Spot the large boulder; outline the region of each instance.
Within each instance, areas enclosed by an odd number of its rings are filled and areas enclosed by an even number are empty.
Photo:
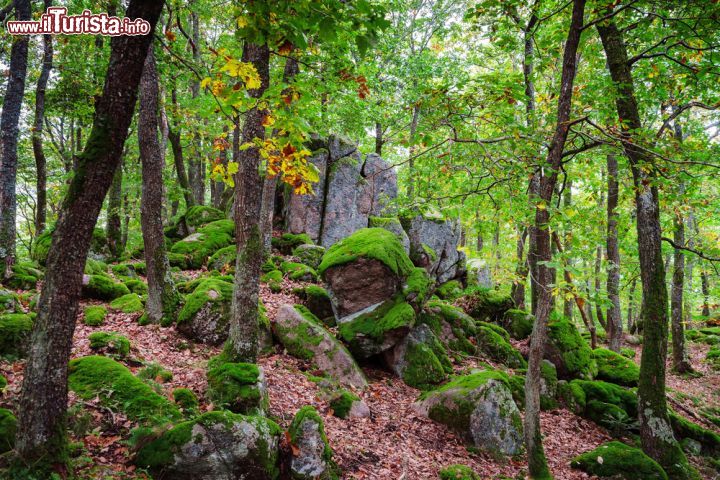
[[[392,214],[392,202],[396,199],[398,191],[397,174],[393,166],[384,160],[377,154],[372,153],[367,155],[362,170],[362,176],[367,180],[367,190],[371,203],[369,210],[369,215],[378,216],[383,215]]]
[[[312,153],[309,161],[318,170],[319,182],[313,185],[314,194],[300,195],[292,193],[290,189],[286,189],[285,208],[285,229],[292,234],[306,233],[315,242],[319,242],[323,220],[323,210],[325,199],[325,190],[326,176],[329,159],[329,153],[327,149],[321,149]]]
[[[191,294],[186,297],[184,305],[178,314],[177,323],[177,329],[183,334],[196,341],[212,345],[219,345],[226,340],[228,334],[233,285],[216,277],[209,277],[200,281]]]
[[[319,267],[319,272],[327,283],[337,317],[342,318],[361,311],[385,301],[400,291],[404,281],[412,271],[413,265],[396,236],[390,232],[381,228],[364,228],[337,243],[327,250]]]
[[[333,452],[329,445],[324,429],[324,422],[313,406],[304,406],[296,414],[288,430],[290,440],[293,446],[292,456],[290,464],[290,477],[295,480],[332,480],[337,479],[337,467],[332,458]]]
[[[348,351],[329,331],[324,328],[319,320],[302,305],[281,305],[271,323],[274,334],[291,355],[310,361],[320,370],[340,384],[359,389],[363,389],[367,386],[367,382],[363,374]]]
[[[399,343],[392,349],[385,352],[384,357],[386,362],[393,372],[408,385],[416,388],[427,389],[444,381],[452,370],[452,365],[445,349],[428,325],[422,324],[416,327]]]
[[[462,259],[458,251],[461,234],[461,228],[458,221],[433,218],[421,215],[400,218],[410,241],[410,256],[415,265],[427,268],[430,273],[434,275],[439,283],[443,283],[456,277]]]
[[[556,366],[559,378],[564,379],[580,378],[590,380],[596,377],[598,372],[598,367],[591,348],[582,337],[574,324],[566,318],[559,315],[551,315],[548,325],[548,340],[545,346],[544,357]]]
[[[160,480],[235,480],[239,479],[274,480],[280,478],[279,457],[279,444],[282,431],[273,421],[261,416],[247,416],[224,411],[212,411],[204,414],[192,420],[180,423],[143,445],[139,450],[135,459],[136,465],[149,470],[153,473],[153,478]]]
[[[421,414],[446,425],[479,448],[504,455],[515,455],[521,453],[523,448],[522,420],[518,409],[512,397],[508,376],[502,372],[489,370],[458,377],[438,389],[422,394],[415,406],[417,411]]]
[[[28,351],[30,344],[30,338],[35,314],[9,313],[0,315],[0,357],[16,358],[25,356]]]
[[[430,300],[423,308],[418,317],[418,323],[427,324],[448,350],[454,353],[473,355],[477,352],[477,346],[470,339],[475,336],[477,328],[474,319],[466,314],[460,309],[446,302],[435,300]]]
[[[406,253],[410,254],[410,241],[398,218],[396,217],[369,216],[368,226],[371,228],[382,228],[387,230],[396,235],[402,244]]]
[[[617,441],[613,441],[602,445],[595,449],[584,453],[574,458],[571,463],[571,467],[601,478],[609,478],[625,480],[667,480],[668,476],[661,466],[648,456],[639,448],[632,447]]]
[[[171,263],[182,268],[200,269],[208,259],[217,251],[232,244],[235,226],[233,221],[225,219],[212,222],[197,229],[197,231],[177,242],[171,247],[170,252],[174,256],[170,256]]]
[[[251,363],[216,362],[208,367],[210,367],[207,373],[208,385],[208,397],[216,408],[225,408],[235,413],[264,415],[269,410],[269,399],[264,375],[262,369],[255,364]]]

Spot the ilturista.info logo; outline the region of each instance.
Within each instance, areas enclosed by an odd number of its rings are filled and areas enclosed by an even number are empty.
[[[151,27],[148,21],[140,18],[133,19],[110,16],[106,13],[93,14],[90,10],[84,10],[80,15],[68,15],[66,7],[51,7],[41,16],[39,21],[7,21],[7,32],[13,35],[60,34],[67,34],[74,35],[83,34],[113,36],[130,35],[145,35],[150,33]]]

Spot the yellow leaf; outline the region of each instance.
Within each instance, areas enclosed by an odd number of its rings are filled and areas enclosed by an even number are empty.
[[[211,83],[211,81],[210,77],[205,77],[200,83],[200,87],[204,89],[205,88]]]
[[[247,26],[248,24],[247,18],[243,16],[239,16],[237,19],[237,23],[238,27],[242,29],[243,28]]]
[[[239,164],[236,162],[231,162],[233,161],[227,163],[227,170],[228,176],[230,176],[236,174],[239,170]]]

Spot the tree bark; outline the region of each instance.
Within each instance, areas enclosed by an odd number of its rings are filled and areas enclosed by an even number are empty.
[[[667,410],[665,389],[668,319],[668,300],[661,246],[661,234],[659,196],[653,167],[654,158],[639,146],[642,142],[636,135],[642,129],[637,102],[635,97],[632,73],[621,31],[617,27],[613,19],[597,25],[606,55],[608,69],[616,88],[616,107],[618,116],[622,121],[621,139],[625,153],[630,162],[635,189],[636,219],[639,257],[643,294],[642,318],[644,339],[640,370],[640,380],[638,389],[640,433],[643,450],[663,467],[671,478],[688,479],[697,476],[674,437]]]
[[[204,205],[205,195],[204,172],[204,165],[202,153],[202,137],[197,128],[193,131],[192,140],[193,147],[189,155],[188,170],[188,178],[194,199],[195,204],[200,205]],[[193,62],[198,66],[201,60],[199,47],[200,35],[199,17],[196,11],[191,11],[190,16],[190,22],[192,30],[192,36],[193,42],[191,43]],[[191,84],[191,94],[192,98],[196,98],[199,94],[200,90],[200,84],[199,79],[193,77]],[[201,122],[199,118],[196,118],[197,123]]]
[[[222,181],[216,181],[211,179],[210,187],[211,193],[211,203],[214,208],[221,208],[223,194],[225,190],[225,183]],[[228,160],[228,152],[225,146],[223,149],[219,151],[218,156],[219,164],[227,168]],[[223,128],[224,139],[226,140],[229,132],[227,125],[226,124]]]
[[[151,32],[144,36],[118,36],[112,38],[110,59],[102,95],[96,103],[93,125],[85,150],[79,157],[79,167],[68,189],[54,233],[47,263],[47,270],[31,338],[31,346],[24,373],[24,379],[19,405],[19,419],[16,449],[23,466],[37,472],[39,478],[48,478],[50,471],[59,469],[66,461],[67,366],[70,354],[84,267],[94,226],[120,160],[135,106],[138,86],[142,72],[144,60],[153,35],[153,31],[163,5],[163,1],[131,0],[126,15],[129,19],[142,18],[151,23]]]
[[[44,124],[45,97],[48,80],[52,66],[53,47],[51,35],[43,35],[43,54],[41,71],[37,82],[35,104],[35,112],[34,125],[32,133],[32,144],[36,168],[36,197],[35,236],[40,235],[45,229],[47,218],[47,169],[42,137]],[[44,0],[44,6],[45,10],[52,6],[52,0]]]
[[[618,243],[617,208],[619,192],[618,175],[618,165],[617,158],[613,155],[607,155],[608,174],[607,201],[607,228],[606,247],[608,264],[607,269],[607,296],[612,305],[607,311],[607,325],[609,348],[615,352],[619,352],[623,333],[623,328],[619,295],[620,275],[620,259]]]
[[[122,221],[121,217],[123,198],[122,192],[123,180],[123,163],[121,158],[121,163],[115,172],[111,186],[108,195],[106,231],[107,242],[111,257],[115,259],[119,258],[122,253]]]
[[[19,130],[19,121],[25,88],[26,78],[29,36],[23,35],[12,38],[9,69],[9,76],[0,119],[0,280],[11,277],[16,253],[16,218],[17,204],[15,188],[16,184],[18,156],[17,149]],[[14,5],[17,20],[29,20],[31,11],[30,0],[15,0]]]
[[[258,302],[260,269],[263,256],[262,234],[260,220],[263,181],[259,173],[260,159],[259,150],[254,146],[240,152],[239,157],[239,169],[235,181],[235,196],[234,211],[237,251],[236,267],[229,338],[230,355],[237,361],[256,362],[258,349]],[[269,85],[269,49],[266,44],[258,45],[247,42],[243,49],[242,61],[252,63],[260,76],[261,87],[248,92],[251,98],[260,98]],[[243,126],[241,145],[250,142],[255,138],[264,139],[265,129],[262,123],[267,112],[256,105],[247,112]]]
[[[554,274],[547,262],[551,262],[550,214],[549,209],[556,186],[558,174],[562,160],[562,155],[569,131],[574,81],[577,69],[577,56],[582,30],[585,0],[574,0],[571,20],[567,40],[564,48],[556,127],[547,156],[545,174],[540,178],[539,201],[536,207],[534,232],[537,260],[538,299],[535,322],[530,342],[528,369],[525,384],[525,405],[524,432],[527,449],[529,473],[531,478],[551,478],[543,450],[540,422],[540,369],[547,337],[547,323],[552,302],[551,284]]]
[[[629,292],[628,297],[628,305],[627,322],[627,326],[628,332],[633,333],[635,329],[634,315],[635,303],[635,293],[637,281],[637,278],[633,278]]]
[[[572,287],[568,285],[564,293],[563,312],[563,316],[572,322],[573,312],[573,304],[577,302],[577,297],[574,293]],[[572,205],[572,179],[567,179],[563,193],[563,204],[564,208],[569,209]],[[572,239],[572,229],[569,225],[564,233],[565,239],[565,247],[569,246]],[[572,258],[567,258],[567,266],[573,266]],[[560,243],[558,241],[558,250],[562,251]]]
[[[142,166],[141,226],[144,244],[144,253],[147,270],[148,292],[145,314],[151,323],[171,324],[175,319],[179,296],[173,281],[166,252],[162,218],[163,202],[163,178],[164,152],[158,140],[158,120],[159,98],[158,76],[152,44],[146,58],[140,85],[138,127],[138,141]]]
[[[417,150],[416,145],[412,143],[409,152],[410,158],[408,162],[408,197],[412,202],[415,197],[415,162],[414,155]],[[410,141],[414,142],[414,139],[419,121],[420,111],[420,104],[416,103],[413,107],[413,113],[410,128]]]
[[[709,281],[707,272],[703,268],[701,271],[701,290],[703,295],[702,316],[706,318],[706,320],[709,319],[710,314],[709,293]]]
[[[518,239],[516,247],[516,255],[518,263],[517,263],[515,279],[511,288],[511,297],[517,309],[525,309],[525,282],[529,271],[527,259],[524,257],[525,243],[527,242],[528,232],[528,228],[526,227],[521,230],[523,231],[518,231]]]

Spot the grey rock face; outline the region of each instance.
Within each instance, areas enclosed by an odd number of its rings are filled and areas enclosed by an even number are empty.
[[[190,338],[196,341],[211,345],[221,345],[228,337],[231,302],[222,300],[222,294],[211,289],[208,293],[209,300],[195,313],[189,321],[179,323],[177,327],[180,332]]]
[[[371,204],[369,214],[376,216],[393,214],[394,212],[389,204],[397,198],[398,189],[397,180],[397,174],[393,166],[382,159],[379,155],[373,153],[367,155],[363,168],[362,175],[366,179],[371,200]]]
[[[403,245],[405,252],[409,254],[410,252],[410,241],[407,234],[403,228],[402,225],[397,217],[388,217],[370,216],[369,219],[368,226],[372,228],[383,228],[395,234]]]
[[[324,432],[324,427],[321,419],[311,407],[304,407],[297,415],[290,428],[290,434],[296,449],[290,463],[290,476],[296,480],[330,480],[337,477],[332,473],[335,467],[331,459],[331,455]],[[306,409],[311,409],[312,415],[305,414]]]
[[[355,152],[349,155],[337,159],[333,158],[327,174],[328,175],[322,231],[320,243],[327,248],[343,238],[347,237],[357,230],[367,227],[370,206],[366,196],[366,181],[361,175],[362,164],[359,152]]]
[[[313,185],[314,195],[299,195],[288,192],[286,196],[285,213],[285,229],[289,232],[294,234],[307,233],[313,241],[317,242],[320,238],[325,195],[325,186],[329,157],[328,150],[321,150],[314,153],[309,161],[319,170],[319,182]]]
[[[436,277],[438,283],[443,283],[456,277],[461,258],[457,250],[460,242],[460,226],[457,220],[445,220],[426,218],[420,215],[411,218],[403,220],[403,224],[410,241],[410,257],[416,265],[428,268],[429,272]],[[435,253],[435,259],[427,251],[425,246],[429,247]]]
[[[447,378],[446,367],[449,372],[452,368],[446,351],[431,329],[426,324],[420,324],[412,329],[408,335],[391,350],[385,352],[384,357],[386,363],[396,375],[404,380],[408,385],[418,388],[426,388],[430,385],[439,384]]]

